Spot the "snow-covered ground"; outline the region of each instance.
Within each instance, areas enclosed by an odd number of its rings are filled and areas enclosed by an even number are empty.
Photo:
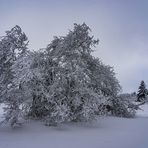
[[[39,122],[29,122],[25,124],[22,128],[14,129],[4,127],[0,127],[0,148],[148,148],[148,105],[143,105],[142,107],[143,111],[138,111],[136,118],[132,119],[109,117],[101,119],[91,124],[82,124],[74,123],[61,125],[57,127],[47,127],[43,125]]]
[[[147,117],[148,119],[148,104],[143,105],[141,108],[140,106],[141,110],[138,110],[137,115],[137,117]]]

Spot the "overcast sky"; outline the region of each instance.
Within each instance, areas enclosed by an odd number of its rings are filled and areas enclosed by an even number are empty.
[[[140,81],[144,80],[148,86],[148,16],[148,0],[0,0],[0,36],[4,35],[5,31],[10,29],[16,25],[16,24],[20,26],[29,38],[30,42],[29,48],[36,50],[45,47],[52,40],[53,36],[59,36],[64,35],[73,27],[73,23],[81,23],[85,22],[92,30],[92,34],[101,41],[96,50],[94,55],[102,59],[103,62],[114,67],[116,73],[124,92],[130,92],[137,91]]]

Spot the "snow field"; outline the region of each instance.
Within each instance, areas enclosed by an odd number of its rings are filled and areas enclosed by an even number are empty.
[[[42,125],[43,123],[36,121],[27,121],[22,128],[12,129],[8,127],[0,127],[0,148],[57,148],[147,148],[148,146],[147,136],[148,130],[147,131],[148,119],[148,105],[143,105],[142,107],[143,111],[138,111],[136,118],[132,119],[112,117],[107,117],[99,119],[95,122],[91,123],[73,123],[63,124],[57,127],[49,127]]]

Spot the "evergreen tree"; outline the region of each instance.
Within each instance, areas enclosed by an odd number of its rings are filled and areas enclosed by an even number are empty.
[[[146,101],[147,97],[147,92],[148,92],[146,88],[145,82],[143,81],[141,81],[137,95],[137,101],[139,102]]]

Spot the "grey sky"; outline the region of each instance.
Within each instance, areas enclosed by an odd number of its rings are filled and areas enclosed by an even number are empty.
[[[16,24],[21,26],[23,30],[27,35],[30,41],[29,48],[36,50],[45,47],[52,40],[53,36],[58,36],[65,35],[69,29],[72,29],[74,23],[81,23],[85,22],[92,29],[92,33],[95,37],[100,39],[100,44],[96,49],[95,56],[100,57],[104,63],[108,64],[114,67],[115,71],[120,82],[123,88],[123,92],[129,92],[136,91],[139,84],[142,79],[148,84],[148,44],[148,1],[146,0],[0,0],[0,35],[3,35],[5,31],[15,26]]]

